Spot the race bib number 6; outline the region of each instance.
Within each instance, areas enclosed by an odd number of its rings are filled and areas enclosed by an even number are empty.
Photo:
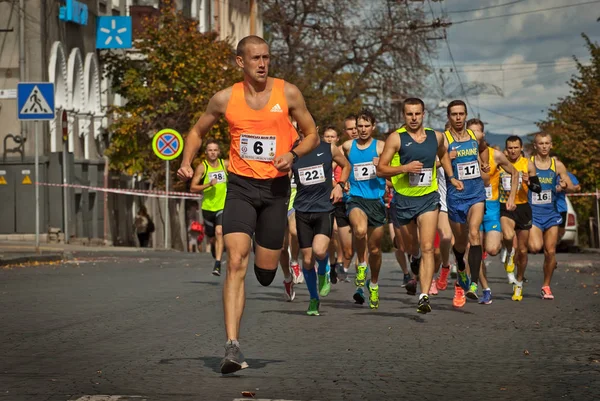
[[[209,182],[213,180],[214,179],[216,179],[217,183],[222,183],[226,182],[225,176],[226,178],[226,176],[224,171],[216,171],[212,172],[209,172],[208,174]]]
[[[409,185],[413,187],[418,186],[426,187],[431,185],[432,181],[433,169],[431,168],[420,169],[422,170],[418,173],[409,173]]]
[[[276,136],[268,136],[245,134],[240,135],[240,154],[241,158],[247,160],[267,161],[271,161],[275,158],[276,142]]]
[[[376,178],[376,168],[372,162],[367,162],[363,163],[358,163],[353,165],[354,178],[358,181],[363,181],[372,179]]]
[[[481,175],[478,161],[472,161],[470,162],[466,162],[457,164],[458,176],[458,180],[465,180],[479,178]]]
[[[301,184],[306,186],[313,185],[325,182],[325,175],[323,165],[317,165],[298,169],[298,174]]]

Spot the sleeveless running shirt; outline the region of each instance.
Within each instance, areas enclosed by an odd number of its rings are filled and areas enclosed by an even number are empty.
[[[216,212],[224,209],[227,187],[227,173],[222,159],[218,159],[218,167],[212,167],[205,159],[203,162],[205,169],[204,178],[201,184],[208,184],[214,177],[217,181],[217,184],[203,190],[202,209],[203,210]]]
[[[292,167],[293,173],[297,186],[297,191],[294,203],[294,209],[299,212],[316,213],[333,211],[334,207],[330,199],[332,188],[332,161],[331,144],[321,141],[318,147],[305,156],[300,157]]]
[[[423,165],[420,173],[405,173],[392,177],[391,181],[396,192],[401,195],[411,197],[416,197],[425,195],[437,191],[438,187],[437,180],[436,158],[438,149],[437,137],[435,131],[429,128],[425,128],[426,138],[422,143],[415,142],[405,128],[401,128],[396,131],[400,137],[401,147],[397,153],[399,165],[405,165],[415,161],[420,161]]]
[[[462,182],[465,188],[461,191],[457,190],[449,181],[447,176],[447,195],[449,199],[470,199],[479,197],[485,194],[485,186],[482,178],[478,159],[479,153],[479,144],[475,135],[472,130],[466,129],[469,136],[468,140],[461,142],[456,141],[451,132],[446,130],[445,134],[448,141],[448,153],[455,151],[457,156],[451,161],[454,177]]]
[[[382,199],[385,192],[385,179],[376,176],[376,168],[373,163],[373,159],[380,156],[377,153],[377,140],[372,139],[371,144],[365,149],[360,150],[357,146],[356,140],[352,140],[351,148],[348,154],[348,159],[352,167],[349,178],[350,189],[349,194],[350,197],[356,197],[364,199]]]
[[[490,185],[485,188],[486,192],[486,201],[498,201],[499,197],[500,169],[498,165],[496,164],[494,155],[495,155],[496,150],[492,148],[488,148],[489,154],[489,163],[490,169],[489,173],[490,181]]]
[[[554,213],[558,213],[556,205],[556,186],[558,183],[558,175],[556,172],[556,167],[555,160],[552,156],[551,161],[551,165],[549,169],[542,170],[536,164],[536,173],[539,179],[542,189],[539,194],[529,191],[528,195],[528,199],[532,209],[537,214],[541,215]],[[535,158],[533,155],[530,160],[535,163]]]
[[[515,204],[523,204],[528,203],[528,186],[523,182],[522,178],[523,174],[528,175],[528,159],[524,157],[520,156],[516,162],[512,163],[514,168],[519,172],[519,177],[518,190],[515,199]],[[500,201],[502,203],[506,203],[510,194],[511,186],[511,175],[507,173],[502,169],[500,171],[500,183],[499,187]]]
[[[252,109],[247,105],[244,94],[244,83],[240,82],[233,85],[231,96],[226,109],[225,117],[228,122],[231,137],[229,171],[237,175],[259,179],[268,179],[286,175],[286,172],[281,172],[274,167],[273,159],[290,151],[299,136],[289,120],[288,107],[284,93],[284,81],[280,79],[274,79],[273,85],[269,101],[263,109],[257,111]]]

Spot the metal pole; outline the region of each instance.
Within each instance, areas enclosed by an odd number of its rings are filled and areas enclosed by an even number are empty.
[[[64,235],[65,237],[64,242],[69,244],[69,219],[68,196],[68,178],[67,159],[68,145],[68,141],[64,141],[63,137],[63,153],[62,157],[63,165],[63,195],[64,199],[63,202],[64,224]]]
[[[598,246],[600,249],[600,204],[599,206],[600,192],[598,188],[596,190],[596,199],[595,204],[596,202],[597,226],[597,230]]]
[[[165,249],[169,249],[169,242],[168,244],[169,236],[170,221],[169,216],[169,198],[167,193],[167,195],[165,199]],[[170,167],[170,163],[167,159],[166,164],[166,192],[168,193],[169,191],[169,177]]]
[[[40,216],[39,193],[39,184],[40,180],[39,171],[39,133],[39,127],[40,123],[36,122],[34,125],[34,141],[35,163],[35,229],[35,241],[36,253],[39,253],[40,239]]]
[[[25,42],[25,0],[19,0],[19,66],[19,82],[26,82],[26,65]],[[21,134],[23,138],[27,138],[27,123],[23,121],[20,122],[21,128]]]

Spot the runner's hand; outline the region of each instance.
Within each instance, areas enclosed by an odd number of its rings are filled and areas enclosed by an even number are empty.
[[[334,189],[332,191],[330,197],[331,202],[334,204],[339,202],[342,200],[343,194],[342,189],[340,185],[336,185]]]
[[[516,205],[514,201],[514,200],[509,199],[506,204],[506,208],[508,211],[512,211],[516,210]]]
[[[490,165],[486,163],[482,163],[481,166],[481,171],[483,171],[485,173],[489,173],[490,171]]]
[[[215,178],[211,179],[210,184],[212,186],[216,185],[217,184],[217,180],[218,179]]]
[[[188,165],[182,165],[177,172],[177,175],[179,179],[183,181],[187,181],[193,177],[193,169]]]
[[[526,184],[527,185],[529,185],[529,180],[530,178],[528,174],[522,174],[522,182]]]
[[[456,189],[460,191],[464,190],[464,184],[460,181],[455,178],[452,178],[450,182]]]
[[[407,173],[420,173],[422,169],[423,165],[423,163],[415,160],[405,165],[405,169]]]
[[[289,152],[277,157],[274,161],[274,165],[279,171],[286,172],[290,170],[292,166],[293,162],[293,155]]]
[[[374,157],[372,161],[372,162],[374,166],[378,166],[379,161],[379,157]]]

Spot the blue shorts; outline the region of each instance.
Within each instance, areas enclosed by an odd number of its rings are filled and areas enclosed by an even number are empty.
[[[485,192],[481,195],[470,199],[460,199],[452,197],[447,197],[448,216],[450,221],[461,224],[467,224],[467,219],[468,213],[471,207],[476,204],[485,202]]]
[[[485,208],[485,213],[483,219],[482,225],[480,227],[480,231],[486,233],[494,231],[501,232],[500,217],[500,204],[498,200],[486,201]]]
[[[546,211],[540,213],[536,213],[534,208],[532,208],[532,224],[537,227],[543,232],[549,229],[554,226],[560,226],[563,220],[562,216],[557,212],[549,213]]]

